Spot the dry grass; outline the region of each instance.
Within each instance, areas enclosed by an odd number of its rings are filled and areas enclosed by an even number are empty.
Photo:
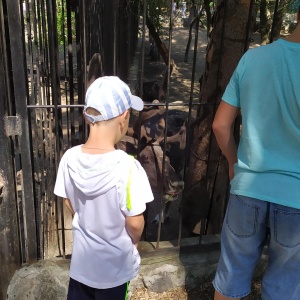
[[[175,289],[165,292],[161,293],[157,293],[151,292],[145,288],[136,289],[129,300],[213,300],[214,294],[214,289],[210,280],[209,282],[205,282],[188,292],[183,288],[179,288]],[[257,279],[252,282],[252,290],[250,295],[241,299],[245,300],[261,300],[261,281]]]
[[[156,293],[148,291],[146,288],[142,288],[135,290],[133,294],[130,299],[131,300],[186,300],[188,299],[188,295],[184,288],[180,288],[174,289],[166,292],[160,293]]]

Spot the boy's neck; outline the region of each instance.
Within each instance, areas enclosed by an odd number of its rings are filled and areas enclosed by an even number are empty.
[[[108,151],[112,151],[116,149],[114,148],[104,148],[94,147],[88,146],[85,144],[84,143],[81,147],[85,149],[94,150]]]
[[[115,150],[114,143],[115,145],[115,137],[113,133],[109,130],[101,130],[94,128],[90,128],[90,131],[89,136],[86,142],[82,147],[82,151],[87,153],[91,152],[92,153],[100,152],[103,153]]]
[[[96,123],[90,124],[90,129],[88,138],[86,142],[82,147],[82,151],[86,153],[103,153],[115,150],[115,145],[124,135],[127,130],[128,125],[126,122],[126,117],[129,114],[123,114],[107,121],[103,121]]]
[[[86,146],[86,144],[82,144],[84,145],[81,145],[81,151],[82,153],[91,154],[103,154],[117,150],[114,148],[102,148],[98,147]]]

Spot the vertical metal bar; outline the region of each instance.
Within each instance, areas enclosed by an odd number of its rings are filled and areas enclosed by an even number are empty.
[[[68,62],[69,82],[70,104],[73,105],[74,103],[74,84],[73,63],[73,48],[72,27],[72,17],[70,1],[68,0],[66,1],[67,27],[67,31],[68,53]],[[70,111],[71,133],[71,146],[75,146],[75,127],[74,108],[71,108]]]
[[[49,194],[50,186],[47,181],[49,176],[45,176],[45,171],[51,174],[54,165],[48,161],[48,157],[52,155],[52,151],[49,150],[49,145],[48,141],[52,134],[49,129],[49,121],[51,118],[50,114],[46,109],[38,112],[40,118],[45,125],[44,129],[40,126],[38,129],[39,138],[43,140],[43,162],[41,168],[42,172],[41,185],[41,212],[40,210],[42,227],[41,230],[41,257],[44,258],[48,256],[48,249],[47,244],[49,240],[49,224],[48,219],[49,217],[48,210],[50,206],[46,198]],[[47,19],[45,9],[45,4],[44,0],[36,0],[38,35],[38,47],[36,61],[36,66],[42,66],[42,73],[42,78],[38,78],[38,85],[40,94],[39,103],[44,104],[50,103],[48,71],[48,49],[46,48],[48,44],[47,35],[47,28],[46,23]]]
[[[23,28],[21,18],[19,1],[15,0],[7,1],[7,8],[8,22],[12,32],[14,33],[10,35],[10,43],[13,77],[15,105],[17,114],[20,116],[22,125],[22,134],[19,138],[20,144],[20,150],[22,162],[22,169],[27,171],[23,173],[23,184],[22,195],[24,214],[25,251],[25,258],[27,262],[34,261],[38,258],[37,251],[36,222],[33,186],[32,182],[33,174],[31,162],[31,157],[30,142],[28,120],[28,116],[26,107],[27,103],[27,90],[26,86],[27,80],[27,74],[25,64],[25,58]]]
[[[252,12],[254,4],[254,1],[256,0],[251,0],[249,9],[248,20],[246,27],[245,39],[244,48],[244,52],[246,52],[248,50],[250,41],[249,37],[250,33],[250,29],[252,17]]]
[[[43,225],[41,218],[41,208],[43,204],[40,196],[42,193],[44,181],[43,178],[43,173],[42,156],[40,156],[43,146],[43,136],[42,132],[43,120],[42,112],[38,111],[28,111],[31,130],[31,137],[33,149],[32,152],[32,161],[33,171],[35,175],[33,179],[33,184],[35,199],[36,224],[37,228],[37,242],[38,258],[43,257],[42,251],[43,247],[43,237],[41,229]],[[40,69],[38,45],[38,36],[37,13],[35,0],[26,0],[26,9],[24,19],[27,26],[27,47],[28,45],[27,56],[29,59],[27,62],[27,67],[30,75],[29,98],[29,103],[33,104],[41,102],[40,87],[41,78]]]
[[[83,99],[85,98],[85,94],[87,81],[87,71],[86,73],[87,65],[87,58],[86,47],[87,43],[86,26],[87,26],[86,19],[87,18],[86,11],[86,3],[84,0],[82,3],[82,8],[83,22],[82,27],[83,35],[83,39],[82,43],[83,47],[82,51],[83,57],[83,79]]]
[[[160,213],[158,229],[158,235],[157,239],[156,248],[157,250],[159,248],[159,244],[161,232],[162,221],[163,207],[165,204],[163,198],[163,194],[164,190],[163,186],[164,178],[164,173],[166,162],[166,145],[168,126],[167,122],[169,109],[169,96],[170,74],[171,57],[172,49],[172,44],[173,22],[173,13],[172,15],[173,0],[171,0],[170,3],[170,9],[169,30],[169,44],[168,61],[167,68],[168,72],[167,83],[167,87],[165,109],[165,120],[164,137],[163,150],[162,169],[160,191]]]
[[[35,127],[36,139],[36,143],[38,143],[38,147],[36,147],[35,158],[38,176],[35,179],[36,192],[38,205],[37,220],[38,224],[39,242],[40,247],[39,248],[41,258],[45,258],[45,232],[48,232],[46,227],[47,222],[43,212],[47,209],[47,204],[45,200],[46,190],[49,186],[47,181],[48,177],[46,174],[50,171],[46,162],[46,154],[45,150],[46,144],[45,142],[46,138],[49,134],[49,130],[47,130],[47,111],[43,110],[33,111],[36,118],[35,124],[31,125]],[[45,103],[44,87],[43,85],[45,81],[44,78],[45,77],[44,58],[41,62],[41,55],[44,44],[42,32],[42,25],[40,13],[41,9],[39,0],[35,0],[33,9],[35,12],[34,22],[35,34],[35,40],[34,44],[36,49],[36,54],[35,61],[37,72],[37,97],[36,102],[41,103]]]
[[[143,86],[144,68],[145,49],[145,42],[146,24],[147,6],[147,0],[143,0],[143,28],[142,35],[141,54],[141,61],[140,70],[140,74],[139,78],[141,78],[139,85],[140,97],[144,96],[143,95]]]
[[[144,68],[145,47],[146,20],[147,12],[147,0],[143,0],[143,23],[141,50],[140,67],[138,76],[139,84],[139,96],[143,98],[143,88]],[[141,123],[141,112],[139,112],[137,123],[138,124],[137,129],[138,127],[137,138],[138,143],[137,146],[137,160],[139,157],[140,153],[141,141],[140,137],[141,131],[140,133]],[[148,240],[148,205],[144,214],[145,218],[145,225],[143,235],[145,240]]]
[[[62,31],[61,33],[63,37],[63,48],[64,54],[63,52],[64,64],[64,85],[65,99],[65,103],[68,104],[68,89],[67,85],[68,85],[66,74],[66,49],[65,28],[65,7],[64,0],[61,0],[62,14],[62,22],[61,20],[62,26]],[[63,254],[63,258],[65,258],[65,248],[66,250],[65,241],[65,232],[64,211],[64,205],[62,200],[61,207],[61,213],[60,211],[61,217],[61,224],[62,240]],[[66,108],[66,123],[67,133],[68,143],[69,141],[69,110],[70,109]],[[63,118],[62,120],[62,125],[63,123]],[[63,149],[63,144],[62,147]]]
[[[187,123],[187,132],[189,132],[191,125],[191,114],[193,103],[194,90],[194,86],[196,67],[197,58],[198,40],[199,31],[200,15],[199,11],[201,3],[201,0],[198,0],[196,8],[197,17],[195,27],[195,38],[194,42],[193,61],[192,69],[191,86],[189,102],[188,118]],[[186,144],[185,153],[184,158],[185,156],[183,175],[183,180],[185,183],[187,165],[189,160],[190,146],[191,141],[190,140],[190,134],[186,134]],[[182,216],[180,213],[180,228],[178,240],[178,246],[180,246],[181,238],[180,233],[181,235],[182,223]],[[201,222],[202,226],[203,222]]]
[[[274,32],[275,26],[275,22],[274,22],[276,19],[278,11],[279,0],[276,0],[274,10],[272,24],[270,36],[270,43],[272,43],[274,38]]]
[[[77,71],[78,93],[78,103],[84,103],[85,99],[85,87],[84,83],[86,70],[86,65],[84,65],[83,56],[82,51],[86,44],[83,33],[84,29],[86,25],[86,15],[82,13],[83,7],[82,9],[83,1],[79,1],[77,6],[75,15],[76,23],[76,35],[77,57]],[[87,126],[84,122],[81,107],[77,110],[79,111],[78,115],[79,131],[86,133],[87,131]]]
[[[47,131],[45,135],[45,153],[46,167],[45,171],[50,175],[55,174],[56,170],[56,166],[53,162],[53,152],[55,152],[55,139],[53,142],[53,135],[52,133],[53,123],[52,119],[53,111],[49,109],[44,114],[50,117],[45,119]],[[53,187],[51,179],[47,175],[47,181],[44,199],[45,207],[45,241],[48,243],[44,247],[45,249],[44,254],[45,252],[45,257],[49,257],[49,243],[51,235],[50,234],[50,226],[52,226],[52,220],[51,211],[53,204],[56,205],[57,198],[53,202],[53,198],[49,196],[53,194]],[[61,247],[59,244],[56,246]]]
[[[112,23],[113,29],[113,73],[114,75],[118,75],[117,72],[117,35],[117,18],[119,2],[118,0],[114,0],[113,3],[114,3],[113,16],[113,25]]]
[[[83,80],[82,67],[82,50],[83,44],[82,31],[83,15],[79,14],[79,10],[81,10],[82,1],[80,1],[77,7],[75,12],[76,26],[76,47],[77,53],[76,51],[77,59],[77,71],[78,91],[78,103],[81,103],[82,99],[82,84]]]
[[[51,87],[51,81],[50,52],[50,46],[49,33],[48,35],[49,28],[47,10],[47,4],[46,4],[48,0],[42,0],[41,7],[42,29],[42,35],[43,41],[42,54],[43,60],[41,61],[42,71],[42,80],[44,87],[44,93],[43,104],[48,104],[48,105],[52,104],[52,100],[51,95],[52,92]],[[50,118],[50,115],[47,115],[48,118]]]
[[[0,130],[0,213],[0,243],[1,247],[0,256],[0,299],[6,299],[6,292],[10,281],[14,273],[21,265],[21,252],[19,240],[18,219],[16,205],[16,192],[13,184],[14,180],[12,156],[9,138],[5,134],[5,130]],[[5,38],[5,31],[3,7],[4,3],[0,0],[0,104],[0,128],[3,129],[5,127],[4,122],[4,118],[7,113],[7,104],[10,99],[10,94],[7,88],[8,83],[7,80],[7,76],[8,70],[6,69],[7,63],[7,50]]]
[[[77,61],[77,66],[79,66],[80,73],[78,77],[78,86],[80,86],[80,91],[78,88],[78,103],[84,104],[85,100],[85,96],[87,79],[87,52],[86,54],[87,36],[86,32],[87,24],[87,16],[86,3],[84,0],[81,4],[81,10],[77,13],[81,15],[81,20],[79,17],[80,23],[80,28],[76,33],[81,39],[79,42],[81,47],[80,52],[78,57],[79,61]],[[82,113],[82,109],[79,109],[78,119],[79,127],[79,131],[87,133],[88,131],[88,125],[84,121],[83,115]],[[85,13],[81,13],[82,10]]]
[[[32,9],[31,4],[32,3],[27,0],[26,0],[24,4],[25,4],[25,15],[24,17],[26,25],[27,36],[24,37],[26,38],[27,37],[27,47],[26,56],[30,58],[27,63],[27,69],[28,67],[26,74],[27,74],[29,70],[30,73],[30,84],[29,103],[33,104],[34,103],[35,95],[35,83],[33,71],[34,71],[33,64],[33,57],[32,40],[32,36],[31,17]]]
[[[61,0],[62,15],[61,22],[61,27],[62,31],[61,33],[63,41],[63,48],[64,68],[64,88],[65,104],[68,104],[68,87],[67,68],[67,64],[66,45],[66,41],[65,32],[66,34],[65,21],[66,17],[65,12],[65,1],[63,0]],[[67,107],[66,112],[66,121],[67,135],[68,143],[70,146],[70,126],[69,128],[70,120],[70,111]]]
[[[61,122],[62,118],[61,113],[58,109],[57,105],[60,104],[60,96],[58,66],[58,53],[57,38],[57,34],[56,30],[51,29],[57,28],[57,24],[55,15],[56,9],[56,0],[50,0],[46,1],[47,9],[48,27],[49,48],[51,60],[50,61],[51,88],[52,92],[52,100],[55,107],[54,110],[55,132],[56,134],[56,149],[55,162],[56,170],[58,167],[59,159],[62,155],[61,150],[62,141]],[[62,254],[61,252],[59,230],[59,211],[62,215],[63,207],[63,203],[56,196],[56,210],[55,214],[56,222],[57,238],[59,253],[59,255],[65,257],[65,247],[64,230],[61,231],[62,236],[61,240],[62,244]],[[63,217],[61,217],[61,225],[62,229],[64,228]]]
[[[10,68],[8,62],[8,57],[10,53],[9,48],[9,44],[6,43],[5,32],[5,20],[3,11],[3,7],[5,4],[4,0],[0,0],[0,5],[1,3],[0,10],[0,37],[0,42],[3,48],[2,51],[3,55],[0,56],[0,59],[3,59],[3,68],[0,69],[2,70],[9,70]],[[6,95],[8,106],[8,113],[10,113],[10,105],[12,102],[12,96],[10,90],[7,90]],[[3,76],[4,76],[3,80],[8,83],[10,82],[9,72],[7,71],[8,72],[4,72]]]

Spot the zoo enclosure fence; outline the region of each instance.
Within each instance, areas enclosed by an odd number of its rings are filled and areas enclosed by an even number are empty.
[[[0,0],[0,133],[0,243],[1,247],[0,266],[0,299],[5,297],[6,289],[15,270],[23,264],[53,256],[66,257],[66,245],[71,241],[71,228],[66,226],[70,221],[70,215],[65,212],[61,201],[54,196],[53,189],[59,160],[65,150],[83,142],[86,136],[86,129],[82,116],[86,83],[88,61],[94,53],[101,53],[104,75],[117,75],[126,82],[140,36],[140,51],[139,72],[138,77],[142,80],[138,82],[139,92],[143,91],[143,60],[145,53],[145,13],[146,1],[137,1],[116,0],[112,1],[40,0]],[[185,104],[190,112],[195,104],[193,98],[194,70],[193,70],[190,102]],[[159,245],[161,222],[159,222],[156,240]],[[180,241],[181,227],[178,223],[178,241]],[[167,112],[172,105],[167,102],[164,107]],[[173,50],[169,43],[169,56]],[[172,40],[172,30],[170,30],[169,40]],[[143,10],[140,3],[144,4]]]

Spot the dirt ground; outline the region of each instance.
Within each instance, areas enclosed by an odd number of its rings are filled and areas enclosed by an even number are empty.
[[[147,289],[143,288],[140,289],[135,292],[129,300],[213,300],[214,294],[214,290],[213,286],[211,282],[207,282],[187,292],[184,288],[178,288],[167,292],[159,293],[149,292]],[[245,300],[257,300],[261,299],[260,293],[261,285],[260,281],[254,281],[252,285],[252,290],[251,294],[241,299]]]

